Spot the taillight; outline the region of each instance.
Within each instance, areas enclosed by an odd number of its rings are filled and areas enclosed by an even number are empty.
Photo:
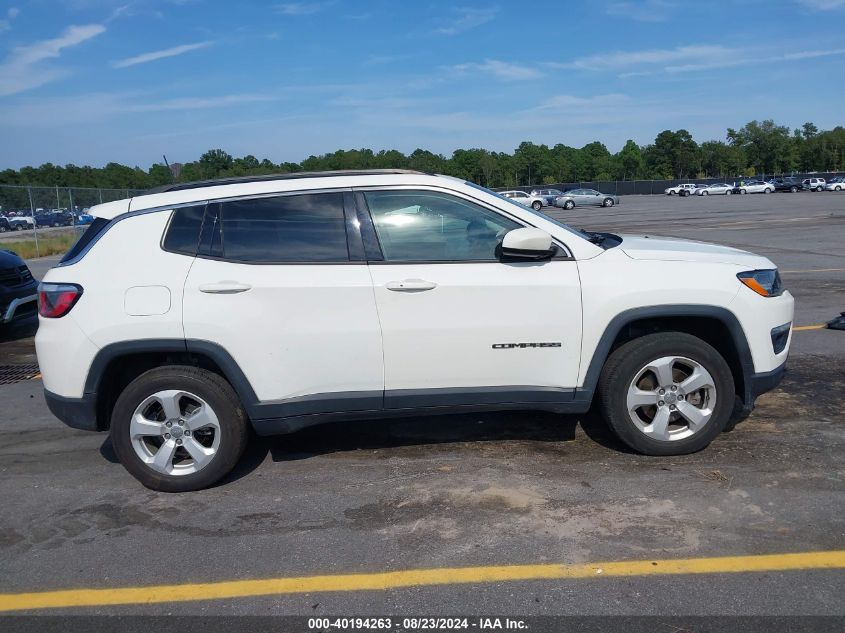
[[[47,318],[59,318],[67,314],[79,299],[83,293],[82,287],[74,284],[40,283],[38,289],[38,309],[40,316]]]

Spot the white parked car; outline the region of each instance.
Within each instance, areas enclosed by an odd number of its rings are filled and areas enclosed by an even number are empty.
[[[746,194],[758,193],[769,194],[775,192],[775,185],[771,183],[757,180],[750,180],[748,181],[740,181],[734,185],[733,193]]]
[[[695,193],[700,196],[715,195],[732,195],[734,186],[726,183],[717,183],[696,189]]]
[[[652,455],[686,454],[706,447],[726,426],[738,399],[749,412],[757,396],[778,384],[787,361],[794,304],[770,259],[737,249],[686,240],[583,232],[469,182],[409,170],[293,174],[173,185],[154,193],[92,207],[95,222],[39,286],[39,323],[36,345],[47,403],[55,415],[72,427],[110,432],[115,452],[130,473],[153,490],[186,491],[211,485],[232,470],[245,448],[250,426],[260,435],[283,433],[330,421],[452,412],[525,409],[584,414],[595,400],[610,426],[633,450]]]
[[[845,178],[841,177],[835,177],[825,184],[824,189],[828,191],[834,191],[838,192],[844,190],[845,190]]]
[[[802,181],[803,188],[812,191],[820,192],[825,188],[826,182],[824,178],[807,178]]]
[[[665,195],[680,195],[681,191],[686,191],[687,195],[692,195],[698,187],[698,185],[691,183],[684,183],[686,184],[681,184],[665,189]]]
[[[548,197],[534,194],[531,194],[518,190],[501,191],[499,195],[524,205],[532,208],[537,211],[541,210],[543,207],[552,205]]]

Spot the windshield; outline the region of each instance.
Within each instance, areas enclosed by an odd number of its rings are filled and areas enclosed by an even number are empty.
[[[493,196],[518,208],[522,212],[526,212],[539,217],[554,224],[584,240],[586,233],[583,231],[577,230],[562,222],[554,218],[539,211],[535,211],[532,207],[527,206],[513,200],[505,197],[496,192],[472,182],[465,181],[465,184],[473,188]]]

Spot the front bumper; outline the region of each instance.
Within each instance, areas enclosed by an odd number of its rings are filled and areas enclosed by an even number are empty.
[[[33,293],[33,289],[29,288],[15,296],[7,305],[0,307],[0,323],[6,324],[12,321],[23,313],[27,312],[34,315],[36,311],[33,309],[37,301],[37,293]]]
[[[749,376],[747,388],[749,398],[752,405],[754,400],[759,396],[777,387],[782,380],[786,372],[786,362],[780,366],[769,372],[756,373]]]
[[[97,431],[101,430],[98,426],[96,412],[96,400],[93,394],[86,394],[81,398],[67,398],[53,393],[45,389],[44,394],[49,410],[61,421],[68,426],[77,429],[89,431]]]

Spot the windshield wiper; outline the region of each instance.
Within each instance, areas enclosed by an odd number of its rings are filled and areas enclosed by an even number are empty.
[[[590,242],[595,244],[600,245],[607,240],[608,236],[607,235],[595,232],[591,232],[583,229],[579,229],[587,238]]]

